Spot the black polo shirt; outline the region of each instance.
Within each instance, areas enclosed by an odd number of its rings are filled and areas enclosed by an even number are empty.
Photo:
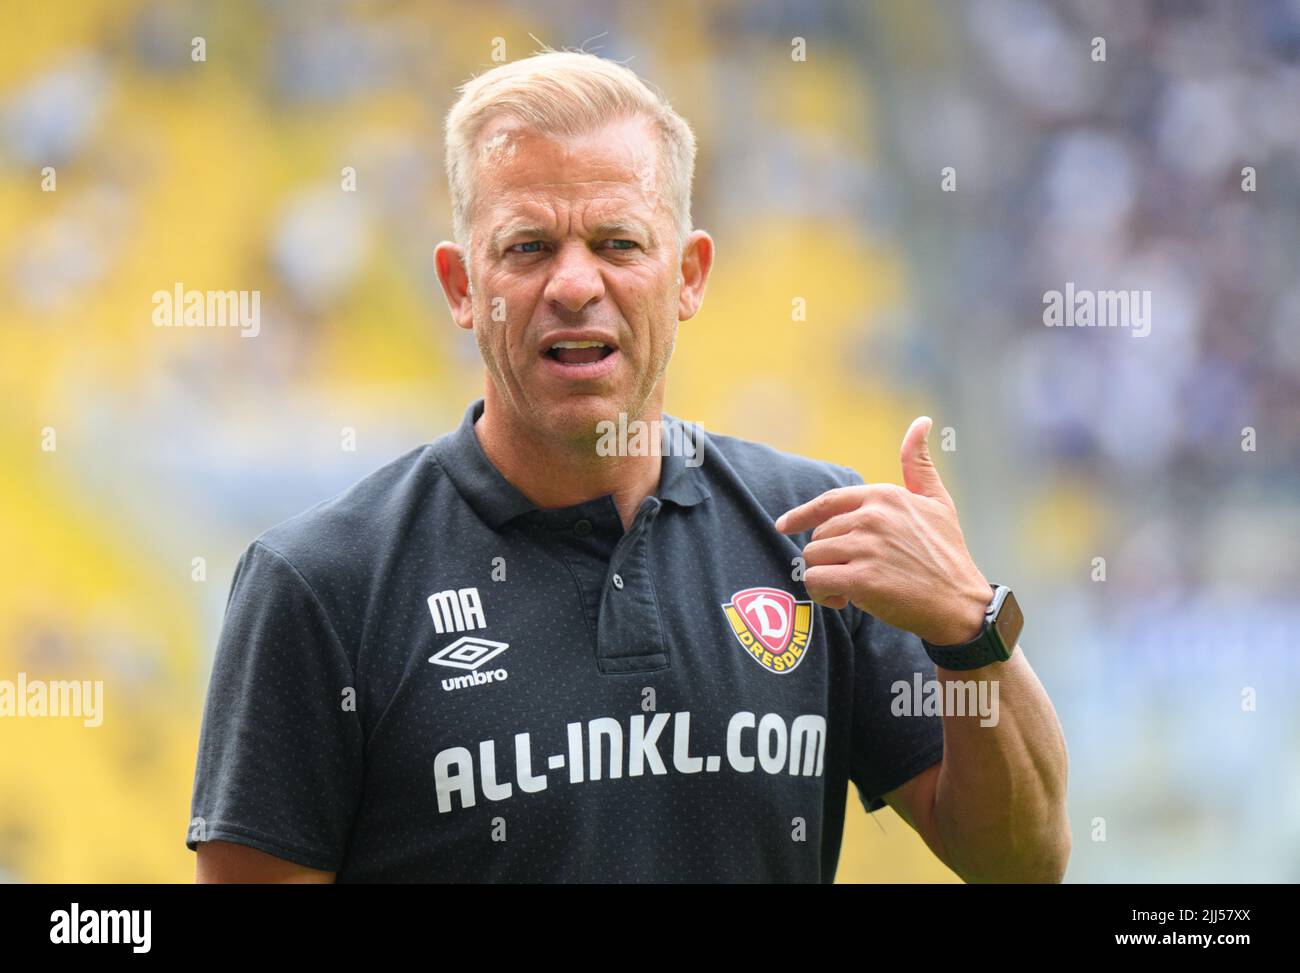
[[[919,640],[854,608],[828,610],[809,601],[796,560],[809,535],[786,537],[772,527],[776,516],[830,488],[863,481],[853,470],[693,427],[699,453],[664,455],[659,489],[644,501],[625,533],[611,495],[561,509],[539,509],[506,481],[485,456],[473,429],[483,400],[471,403],[459,428],[390,462],[346,491],[263,533],[244,552],[236,568],[204,714],[187,845],[212,838],[241,843],[351,881],[833,881],[839,855],[848,783],[853,780],[868,811],[884,806],[880,797],[943,758],[942,717],[891,713],[902,683],[936,676]],[[666,442],[692,442],[680,420],[665,415]]]

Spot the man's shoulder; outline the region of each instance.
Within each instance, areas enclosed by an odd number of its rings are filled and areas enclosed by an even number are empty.
[[[289,562],[308,578],[324,570],[371,561],[386,545],[398,540],[421,504],[427,500],[434,481],[444,475],[432,456],[433,444],[427,442],[404,453],[358,480],[346,489],[261,532],[249,547],[266,547]]]
[[[862,483],[862,477],[851,467],[782,450],[762,442],[715,432],[707,432],[707,445],[722,460],[720,472],[729,473],[767,506],[796,505],[830,489]],[[706,451],[701,457],[701,465],[708,467],[710,459]]]

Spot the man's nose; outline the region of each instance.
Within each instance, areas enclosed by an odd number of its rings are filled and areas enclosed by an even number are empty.
[[[583,242],[565,243],[560,247],[552,264],[552,272],[544,293],[545,298],[572,312],[580,311],[589,303],[603,296],[604,285],[599,266],[599,259]]]

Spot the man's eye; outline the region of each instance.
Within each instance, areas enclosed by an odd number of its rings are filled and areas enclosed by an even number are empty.
[[[517,250],[518,247],[535,247],[539,248],[545,245],[541,241],[529,241],[516,244],[509,248],[512,252],[525,253],[536,253],[541,251],[537,249]]]
[[[629,250],[640,246],[634,241],[622,239],[611,239],[604,242],[619,245],[627,245],[625,246],[615,246],[614,249],[619,250]]]

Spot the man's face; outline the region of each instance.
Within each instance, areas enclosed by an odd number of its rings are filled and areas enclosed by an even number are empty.
[[[518,422],[546,436],[592,439],[598,420],[640,416],[647,403],[656,411],[662,404],[662,380],[673,350],[678,321],[692,316],[699,305],[711,252],[706,242],[703,273],[699,269],[702,230],[691,235],[686,266],[677,252],[670,202],[659,194],[662,173],[657,140],[650,122],[639,118],[614,123],[588,135],[556,142],[506,117],[487,124],[477,144],[493,148],[479,157],[471,238],[472,255],[468,300],[457,302],[447,276],[456,272],[442,255],[438,267],[459,325],[472,328],[500,402]],[[573,343],[601,342],[603,347],[571,347]],[[683,293],[682,269],[691,277]]]

